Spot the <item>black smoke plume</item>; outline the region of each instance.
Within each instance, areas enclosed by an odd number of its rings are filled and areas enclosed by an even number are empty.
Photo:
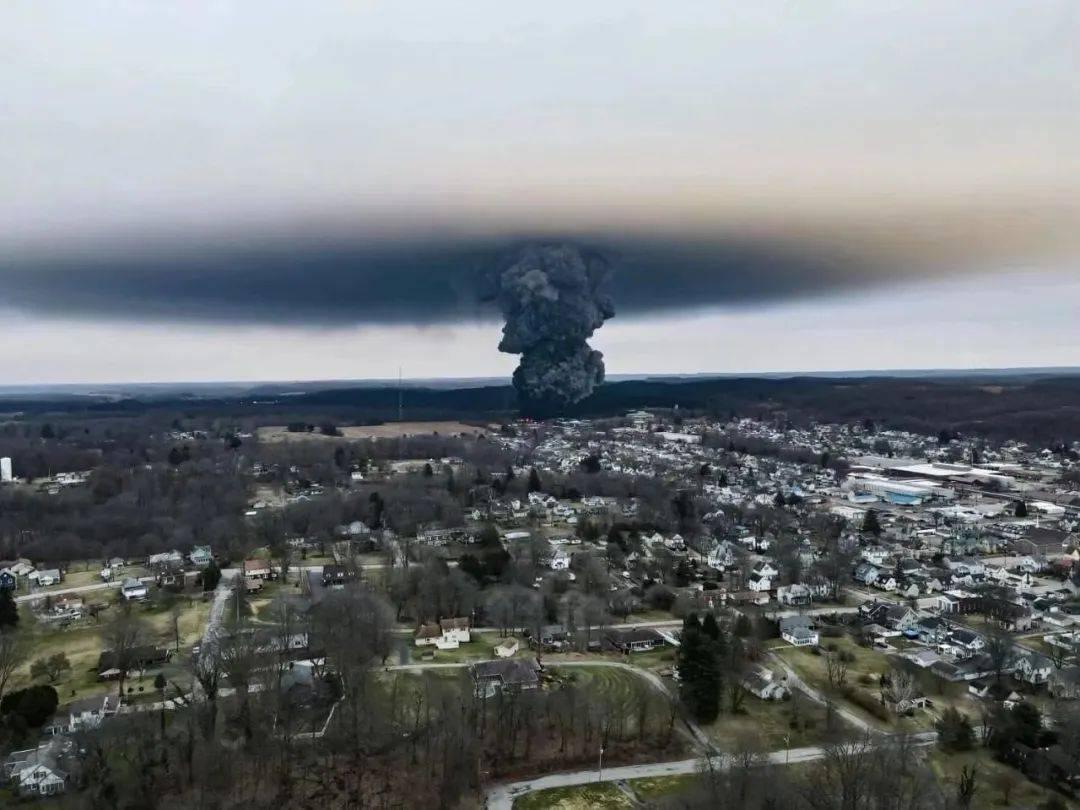
[[[499,351],[521,355],[521,361],[512,378],[523,412],[534,415],[555,414],[588,396],[605,379],[602,353],[591,348],[587,341],[614,313],[614,306],[607,289],[611,274],[609,263],[598,253],[567,244],[547,244],[526,246],[498,269],[495,279],[495,297],[506,320]]]

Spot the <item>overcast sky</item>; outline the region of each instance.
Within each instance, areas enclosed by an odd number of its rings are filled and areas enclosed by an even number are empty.
[[[616,316],[593,338],[612,373],[1080,365],[1080,7],[1070,0],[954,2],[568,3],[445,2],[173,3],[14,0],[0,5],[0,304],[8,338],[0,363],[2,383],[390,377],[508,375],[517,360],[497,352],[500,325],[477,288],[485,261],[523,240],[570,240],[596,247],[613,257]]]

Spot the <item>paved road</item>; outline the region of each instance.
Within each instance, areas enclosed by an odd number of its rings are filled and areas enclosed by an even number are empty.
[[[702,765],[701,758],[676,761],[651,763],[602,769],[602,775],[597,769],[553,774],[535,779],[497,785],[488,790],[486,800],[487,810],[511,810],[514,800],[533,791],[595,783],[691,774],[698,772]],[[775,751],[767,754],[763,764],[783,765],[809,762],[821,759],[826,753],[821,746]],[[914,745],[927,746],[936,742],[936,732],[928,732],[913,736]],[[715,767],[727,767],[729,763],[714,758]]]

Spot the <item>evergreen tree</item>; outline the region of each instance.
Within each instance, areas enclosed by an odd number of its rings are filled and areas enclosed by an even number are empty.
[[[871,534],[876,537],[881,535],[882,530],[876,510],[868,510],[865,515],[862,527],[862,532],[866,534]]]
[[[680,647],[677,656],[680,681],[680,698],[690,714],[699,722],[712,722],[719,715],[723,680],[723,665],[726,649],[723,632],[712,614],[707,614],[703,622],[699,622],[696,615],[691,614],[684,621]]]
[[[528,481],[528,491],[529,493],[542,491],[542,481],[537,471],[534,466],[530,471]]]
[[[1028,515],[1028,509],[1024,501],[1017,501],[1015,507],[1014,513],[1016,518],[1026,518]]]
[[[19,617],[17,605],[14,600],[13,591],[9,589],[5,589],[0,592],[0,627],[16,627],[19,621]]]
[[[220,569],[214,559],[211,559],[207,567],[203,572],[201,577],[203,590],[207,592],[214,590],[220,581],[222,576]]]

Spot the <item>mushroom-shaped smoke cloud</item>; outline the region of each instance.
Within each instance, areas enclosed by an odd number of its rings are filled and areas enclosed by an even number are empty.
[[[550,415],[587,397],[604,379],[603,355],[589,346],[586,340],[614,314],[613,302],[606,289],[611,274],[609,264],[597,253],[567,244],[526,246],[499,268],[494,279],[496,299],[506,320],[499,348],[502,352],[521,355],[521,361],[512,378],[523,412],[535,415]]]

